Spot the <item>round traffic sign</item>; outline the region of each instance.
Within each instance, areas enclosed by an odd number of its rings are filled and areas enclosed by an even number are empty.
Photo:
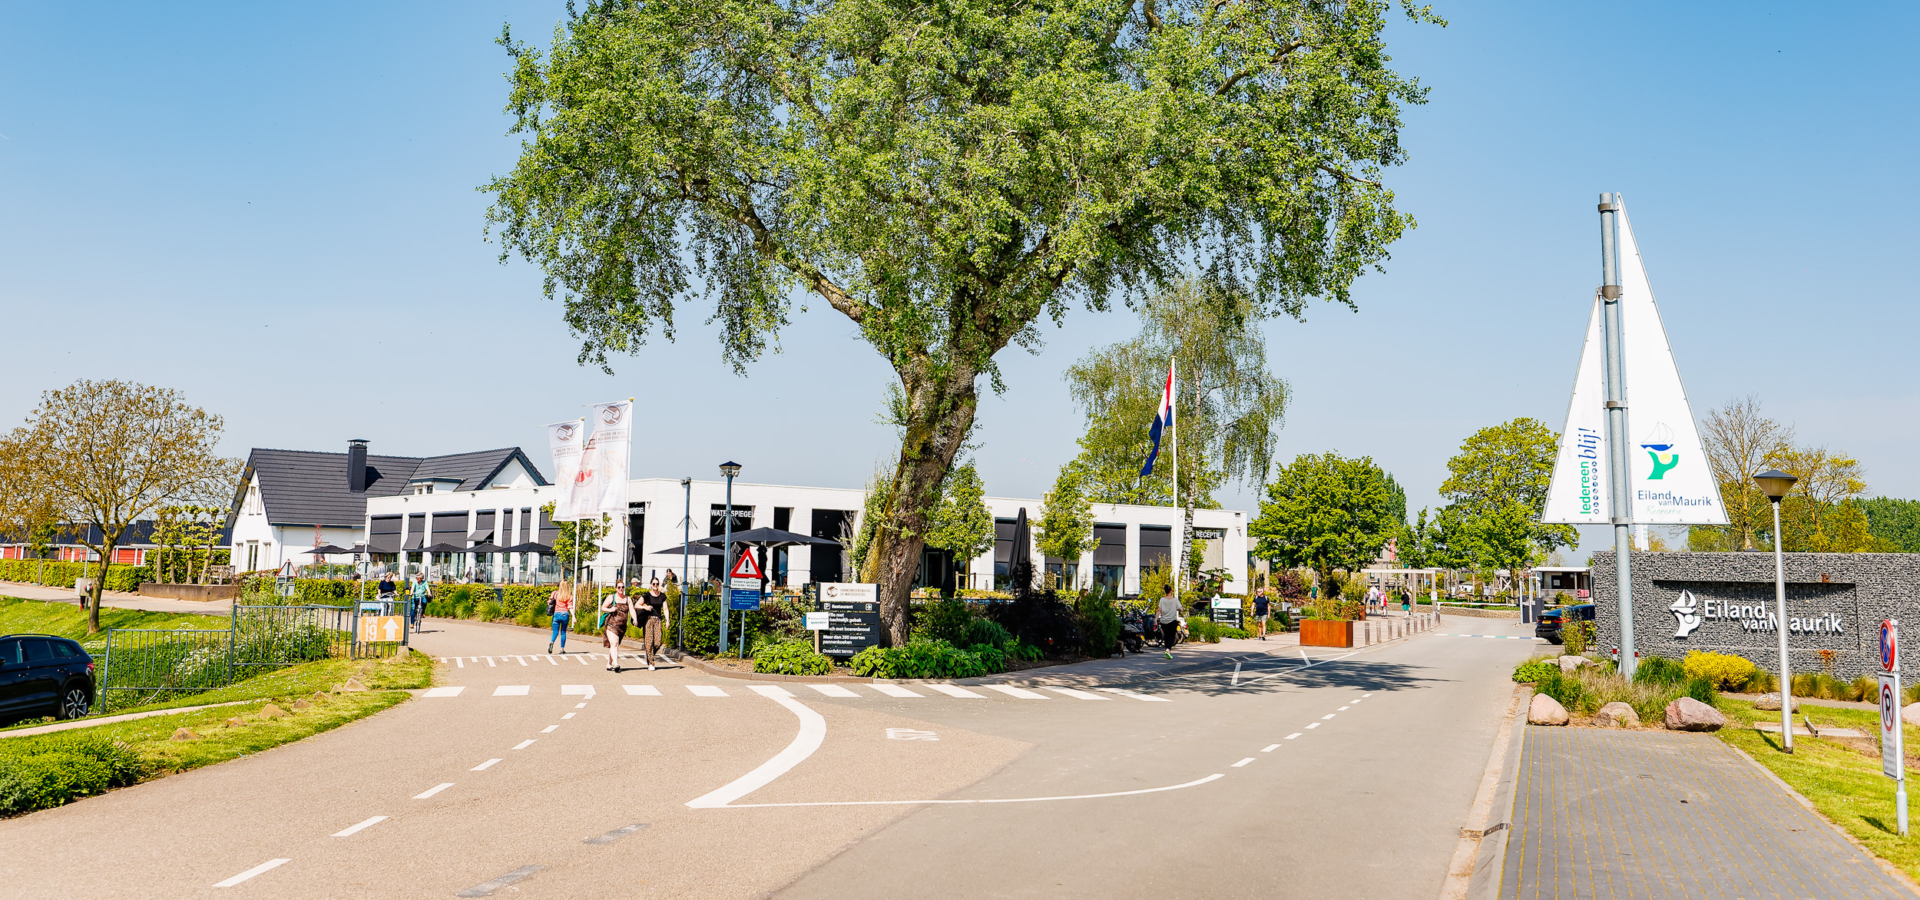
[[[1880,629],[1880,651],[1883,670],[1891,672],[1897,668],[1896,628],[1892,620],[1884,620]]]
[[[1889,733],[1893,732],[1900,719],[1897,701],[1891,684],[1883,682],[1881,686],[1881,708],[1883,729]]]

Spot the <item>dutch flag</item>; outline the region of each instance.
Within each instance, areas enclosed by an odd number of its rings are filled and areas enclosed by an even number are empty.
[[[1174,428],[1173,391],[1174,370],[1170,361],[1169,372],[1164,386],[1162,402],[1149,430],[1153,445],[1145,464],[1141,472],[1142,477],[1151,476],[1160,447],[1163,433]]]

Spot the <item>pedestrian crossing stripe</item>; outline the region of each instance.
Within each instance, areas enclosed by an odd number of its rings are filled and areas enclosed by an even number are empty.
[[[893,684],[874,683],[863,685],[881,696],[860,693],[838,684],[809,684],[803,685],[824,697],[840,699],[928,699],[927,695]],[[1097,688],[1111,697],[1079,689],[1048,687],[1043,689],[1071,699],[1086,701],[1106,701],[1117,697],[1148,702],[1170,702],[1169,698],[1116,688]],[[1034,690],[1006,685],[983,685],[988,689],[1018,700],[1047,700],[1053,698]],[[936,691],[949,697],[961,699],[987,699],[986,695],[959,686],[947,684],[925,684],[916,686]],[[725,698],[737,695],[718,685],[695,684],[683,686],[692,696],[704,698]],[[531,685],[498,685],[490,692],[493,697],[514,697],[529,696],[534,692]],[[622,684],[626,696],[665,697],[659,685]],[[460,697],[468,686],[443,686],[428,689],[420,696],[435,698]],[[748,689],[763,696],[792,698],[795,694],[782,687],[767,685],[746,685]],[[590,685],[560,685],[560,695],[593,697],[595,688]]]

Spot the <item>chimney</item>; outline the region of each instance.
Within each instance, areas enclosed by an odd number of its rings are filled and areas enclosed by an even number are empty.
[[[365,493],[367,486],[367,441],[363,439],[351,439],[348,444],[347,459],[347,482],[349,490],[354,493]]]

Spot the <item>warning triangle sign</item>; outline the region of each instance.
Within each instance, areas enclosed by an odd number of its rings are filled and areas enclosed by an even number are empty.
[[[730,574],[732,578],[745,579],[764,580],[764,576],[750,547],[741,551]]]

